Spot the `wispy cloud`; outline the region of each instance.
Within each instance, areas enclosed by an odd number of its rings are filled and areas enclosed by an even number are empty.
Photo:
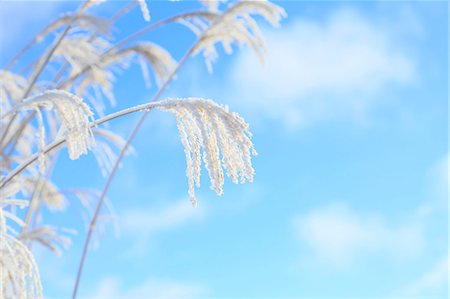
[[[149,278],[142,283],[125,287],[123,283],[118,278],[112,277],[107,277],[100,282],[94,291],[92,291],[89,297],[84,297],[89,299],[98,298],[106,298],[110,299],[117,298],[147,298],[152,299],[175,298],[185,299],[190,298],[195,298],[205,294],[207,290],[205,287],[199,284],[164,280]]]
[[[340,9],[330,15],[325,21],[298,19],[292,21],[281,30],[270,30],[266,36],[268,55],[266,63],[263,68],[250,51],[242,51],[238,56],[229,73],[226,81],[219,87],[222,96],[225,92],[227,99],[234,99],[232,104],[238,106],[248,115],[275,119],[292,128],[320,121],[343,117],[365,122],[367,112],[377,103],[382,102],[387,88],[409,84],[418,78],[414,59],[396,43],[394,33],[372,21],[356,10],[348,9]]]
[[[337,266],[347,266],[361,258],[366,258],[373,254],[382,253],[393,258],[401,258],[414,257],[422,251],[425,241],[421,227],[414,223],[394,224],[387,222],[381,215],[358,213],[343,205],[335,204],[317,209],[303,215],[297,216],[294,221],[294,228],[298,238],[302,244],[310,249],[308,257],[313,257],[316,261]]]
[[[204,215],[204,209],[200,207],[196,209],[192,205],[188,199],[183,199],[176,202],[169,203],[167,206],[161,207],[147,207],[130,209],[123,211],[120,215],[121,228],[124,236],[132,236],[136,241],[132,251],[137,254],[146,252],[148,240],[156,233],[171,230],[199,219]]]
[[[449,273],[448,269],[449,265],[449,260],[447,256],[442,258],[426,272],[420,277],[406,286],[395,292],[394,296],[410,297],[414,297],[427,298],[438,296],[446,296],[448,291],[449,283],[448,281],[449,277]]]
[[[427,174],[427,187],[429,195],[429,198],[422,203],[418,208],[418,215],[428,222],[431,220],[435,221],[439,219],[446,220],[448,219],[448,208],[449,174],[448,175],[449,167],[449,154],[447,153],[436,161],[430,168]]]

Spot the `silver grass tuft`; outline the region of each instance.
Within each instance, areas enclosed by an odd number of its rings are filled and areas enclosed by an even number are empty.
[[[76,159],[81,155],[87,153],[87,149],[91,147],[95,143],[89,122],[93,114],[89,107],[84,103],[82,99],[75,95],[63,90],[48,90],[40,94],[26,99],[1,117],[6,118],[21,110],[30,109],[37,109],[45,107],[54,109],[61,120],[62,131],[66,139],[70,159]]]
[[[261,0],[257,1],[247,1],[239,2],[230,7],[228,10],[205,31],[201,35],[201,39],[194,49],[194,55],[202,51],[209,71],[212,72],[212,63],[216,60],[218,55],[215,46],[216,43],[221,43],[228,54],[232,53],[232,44],[235,43],[239,45],[249,45],[254,51],[262,63],[264,61],[263,54],[265,47],[261,32],[256,22],[251,16],[253,13],[261,16],[273,26],[278,26],[281,19],[287,15],[283,8],[267,1]]]
[[[148,42],[140,43],[110,54],[102,60],[101,65],[106,66],[112,63],[120,61],[130,61],[137,58],[143,59],[152,66],[157,84],[160,85],[168,78],[176,66],[176,62],[167,50],[156,44]],[[143,73],[145,78],[146,69],[143,66]]]
[[[67,199],[61,191],[55,186],[53,182],[41,176],[35,177],[24,177],[24,176],[20,179],[22,187],[22,192],[27,195],[33,195],[33,191],[38,190],[37,195],[38,193],[39,198],[45,205],[50,211],[59,211],[63,210],[67,207],[68,203]]]
[[[26,89],[27,85],[27,80],[23,77],[14,73],[10,72],[11,71],[0,70],[0,109],[10,109],[11,105],[14,105],[14,102],[20,101]]]
[[[87,66],[95,64],[99,61],[101,56],[111,45],[107,40],[99,37],[94,38],[90,38],[84,34],[73,34],[64,39],[55,52],[55,58],[63,57],[72,67],[71,76],[80,72]]]
[[[14,237],[10,236],[7,232],[7,228],[4,208],[0,206],[0,293],[0,298],[34,298],[38,299],[42,298],[42,288],[38,270],[36,263],[32,254],[23,243]]]
[[[251,156],[256,154],[251,138],[251,134],[248,129],[248,124],[236,113],[229,112],[228,107],[219,105],[210,100],[198,98],[188,98],[184,99],[169,99],[155,103],[153,107],[170,112],[175,115],[178,128],[185,151],[187,165],[186,174],[188,178],[189,196],[195,207],[197,203],[193,186],[199,187],[200,183],[201,149],[203,153],[203,160],[211,181],[211,188],[220,196],[223,192],[224,177],[222,167],[226,170],[226,174],[235,183],[248,181],[253,182],[254,170],[251,164]]]
[[[94,154],[103,176],[106,177],[110,172],[113,167],[115,162],[117,158],[117,155],[112,147],[113,146],[118,150],[122,149],[127,141],[120,136],[109,130],[98,128],[93,128],[93,132],[96,140],[96,144],[92,147],[92,151]],[[134,147],[129,146],[127,150],[127,154],[135,153]]]
[[[56,254],[56,255],[61,256],[62,252],[61,248],[68,248],[71,244],[71,238],[63,234],[65,231],[53,226],[43,226],[34,229],[28,232],[22,233],[19,237],[20,240],[25,241],[36,241]]]

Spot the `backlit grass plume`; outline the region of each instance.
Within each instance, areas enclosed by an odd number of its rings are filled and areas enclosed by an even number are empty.
[[[66,138],[70,159],[77,159],[81,154],[86,154],[89,147],[94,144],[94,141],[89,123],[93,114],[89,107],[84,103],[82,99],[75,95],[63,90],[49,90],[40,94],[26,99],[17,105],[11,110],[1,117],[1,119],[10,117],[22,110],[29,109],[37,111],[43,108],[53,109],[61,120],[61,129]],[[41,143],[45,137],[43,131],[45,126],[39,121],[41,131],[39,138]]]
[[[215,46],[216,43],[221,43],[228,54],[232,54],[232,44],[235,43],[240,46],[247,45],[251,47],[262,63],[264,61],[263,54],[265,47],[261,31],[252,16],[254,14],[261,16],[273,26],[278,28],[280,20],[286,16],[286,12],[281,7],[264,0],[256,1],[244,1],[235,3],[210,25],[205,29],[195,24],[191,24],[190,28],[197,28],[193,30],[197,35],[201,36],[199,41],[194,50],[194,54],[203,52],[209,72],[212,72],[212,63],[217,59],[218,55]]]
[[[31,251],[15,236],[10,234],[15,232],[12,228],[8,233],[8,228],[6,218],[9,217],[20,226],[24,223],[14,215],[4,210],[6,206],[21,206],[26,205],[25,201],[6,199],[0,195],[0,298],[42,298],[42,288],[37,265]]]

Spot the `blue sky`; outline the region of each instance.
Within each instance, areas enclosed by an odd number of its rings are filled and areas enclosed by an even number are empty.
[[[415,298],[446,298],[448,293],[448,110],[448,3],[443,1],[417,2],[288,1],[277,3],[286,9],[288,16],[278,30],[263,26],[268,50],[265,66],[261,66],[249,49],[237,49],[230,57],[221,52],[212,75],[208,73],[202,57],[194,57],[181,71],[164,96],[199,96],[213,99],[240,113],[249,123],[259,155],[254,160],[256,175],[254,184],[234,185],[227,180],[224,195],[219,197],[209,188],[207,175],[203,172],[198,208],[194,210],[187,197],[184,154],[173,117],[157,111],[149,117],[133,144],[138,154],[126,158],[108,195],[117,217],[118,233],[107,224],[96,249],[89,253],[80,291],[82,298]],[[66,2],[17,2],[3,2],[0,11],[2,26],[0,37],[2,64],[54,16],[75,6]],[[48,298],[64,298],[70,295],[84,238],[80,205],[74,202],[64,215],[45,215],[47,221],[77,228],[79,232],[73,239],[74,244],[59,258],[39,247],[35,248]],[[105,180],[97,170],[92,154],[74,162],[62,155],[54,177],[61,188],[102,188]],[[115,89],[118,105],[107,110],[113,111],[150,100],[155,89],[146,89],[137,66],[118,78]],[[174,25],[146,35],[145,39],[164,45],[178,60],[195,37],[180,26]],[[149,2],[153,20],[198,6],[196,2]],[[137,10],[118,24],[121,37],[145,24]],[[110,127],[126,137],[138,115],[111,122]],[[107,16],[123,4],[116,1],[98,10]]]

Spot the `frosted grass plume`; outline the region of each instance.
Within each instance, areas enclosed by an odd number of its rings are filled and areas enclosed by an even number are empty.
[[[82,99],[75,95],[63,90],[48,90],[35,96],[29,97],[1,117],[2,119],[7,118],[22,110],[31,109],[38,109],[45,107],[54,109],[61,120],[61,129],[67,141],[67,145],[70,159],[76,159],[81,155],[87,153],[88,148],[95,144],[90,124],[93,114],[89,107],[84,103]],[[44,138],[41,134],[40,138]]]
[[[8,234],[4,206],[4,200],[0,198],[0,270],[0,298],[31,298],[42,299],[42,287],[37,266],[32,253],[27,248],[21,241]]]
[[[265,50],[265,46],[262,34],[256,22],[251,15],[254,14],[261,16],[274,27],[278,27],[281,19],[287,16],[285,10],[279,6],[264,0],[246,1],[239,2],[233,5],[228,9],[204,31],[199,27],[191,23],[190,27],[195,26],[194,32],[201,37],[193,52],[196,54],[202,51],[207,65],[208,71],[212,73],[212,63],[217,59],[218,54],[214,44],[221,43],[226,53],[231,55],[232,51],[232,44],[247,45],[251,47],[262,63],[264,62],[263,54]]]
[[[169,99],[155,103],[154,107],[170,112],[176,117],[177,125],[185,151],[187,167],[186,172],[189,188],[189,197],[195,207],[197,203],[194,187],[200,187],[200,178],[201,156],[209,175],[212,189],[220,196],[223,192],[224,179],[223,170],[224,168],[228,177],[235,183],[248,181],[253,182],[254,170],[251,163],[251,156],[256,154],[251,138],[248,124],[236,113],[230,112],[227,107],[218,104],[209,99],[193,98],[185,99]]]

